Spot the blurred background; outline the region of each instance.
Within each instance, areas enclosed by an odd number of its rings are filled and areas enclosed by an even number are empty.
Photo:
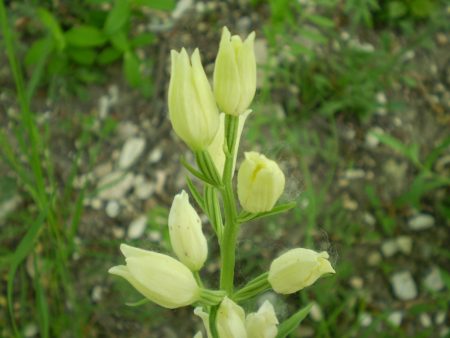
[[[199,47],[207,74],[211,77],[222,26],[243,37],[255,30],[258,67],[258,89],[241,143],[241,151],[255,149],[278,161],[286,173],[287,187],[283,200],[296,200],[299,206],[285,215],[245,224],[238,242],[237,285],[268,269],[271,260],[286,249],[301,246],[329,252],[337,275],[323,279],[301,293],[283,297],[270,293],[242,305],[250,312],[267,297],[275,304],[280,320],[312,301],[312,311],[293,337],[449,337],[450,265],[450,91],[450,7],[444,0],[236,0],[232,1],[156,0],[0,0],[0,337],[190,337],[203,326],[188,307],[169,312],[150,303],[134,308],[124,304],[142,299],[125,281],[107,275],[108,268],[123,262],[118,245],[124,243],[168,253],[167,215],[173,196],[186,186],[179,157],[192,158],[186,146],[173,134],[167,115],[166,93],[168,85],[171,49]],[[217,287],[218,251],[207,222],[203,227],[211,239],[209,261],[202,274],[210,287]]]

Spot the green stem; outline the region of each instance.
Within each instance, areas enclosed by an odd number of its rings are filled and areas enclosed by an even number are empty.
[[[234,154],[238,149],[235,149],[236,143],[236,137],[238,128],[239,120],[238,116],[225,115],[225,153],[226,157],[223,176],[223,187],[221,190],[223,200],[225,217],[225,225],[222,240],[220,244],[221,256],[221,266],[220,287],[230,295],[233,293],[236,242],[238,231],[237,212],[234,193],[232,185]]]

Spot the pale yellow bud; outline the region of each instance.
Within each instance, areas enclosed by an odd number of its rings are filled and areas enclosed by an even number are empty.
[[[181,193],[176,195],[173,201],[168,218],[169,231],[172,248],[180,261],[193,271],[199,271],[206,260],[208,251],[207,245],[207,241],[202,231],[202,226],[200,218],[196,211],[189,202],[188,194],[183,190]]]
[[[109,273],[122,277],[128,281],[134,288],[147,298],[160,306],[171,309],[189,305],[199,300],[200,294],[200,290],[191,271],[184,265],[175,259],[169,256],[155,252],[144,250],[123,244],[119,247],[126,258],[126,265],[115,266],[109,269]]]
[[[277,327],[278,323],[279,323],[272,305],[267,299],[256,313],[251,313],[247,315],[246,321],[246,325],[247,333],[249,338],[272,338],[276,337],[278,331]]]
[[[224,144],[225,122],[225,114],[221,113],[220,116],[220,123],[218,131],[213,141],[207,149],[219,174],[222,176],[224,168],[225,162]],[[245,113],[239,116],[238,126],[235,149],[239,149],[239,145],[242,132],[247,118],[252,111],[248,109]],[[236,162],[237,154],[237,150],[234,154],[234,157],[232,173],[234,174]]]
[[[189,57],[184,47],[180,53],[173,50],[171,52],[171,75],[169,87],[168,98],[169,115],[173,128],[178,136],[194,151],[198,151],[205,150],[207,146],[211,143],[219,127],[219,115],[216,103],[209,83],[201,63],[199,51],[195,49],[190,62]]]
[[[247,335],[245,325],[245,313],[242,308],[227,297],[225,297],[219,307],[217,314],[216,321],[217,331],[220,338],[247,338]]]
[[[327,252],[321,252],[319,253],[309,249],[297,248],[289,251],[276,258],[271,264],[269,272],[268,280],[275,292],[282,294],[291,294],[311,285],[324,274],[335,273],[335,271],[328,260],[329,256]]]
[[[268,159],[263,155],[256,152],[245,152],[245,159],[241,165],[238,173],[237,184],[239,201],[244,210],[255,213],[268,211],[272,209],[284,190],[285,184],[285,178],[283,173],[276,162]]]
[[[256,64],[254,48],[254,41],[255,35],[253,31],[243,43],[238,35],[232,36],[226,26],[224,27],[222,33],[219,49],[216,59],[214,73],[214,94],[218,105],[221,111],[227,114],[236,115],[243,114],[248,108],[254,97],[256,89]]]

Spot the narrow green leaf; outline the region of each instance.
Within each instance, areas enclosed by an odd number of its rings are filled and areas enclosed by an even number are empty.
[[[192,181],[189,176],[186,176],[186,182],[191,194],[196,202],[203,211],[206,212],[205,205],[204,201],[200,194],[194,185]]]
[[[293,201],[288,203],[277,205],[271,210],[266,212],[259,213],[255,213],[243,212],[239,215],[238,220],[239,223],[243,223],[246,222],[260,218],[265,217],[276,215],[287,211],[295,207],[297,203]]]
[[[335,25],[333,20],[330,19],[326,17],[318,15],[309,15],[308,14],[307,19],[318,26],[325,28],[334,28]]]
[[[100,53],[97,57],[97,63],[101,65],[104,65],[112,63],[117,60],[122,56],[123,52],[120,51],[112,47],[108,47],[100,52]]]
[[[118,50],[124,53],[130,50],[130,45],[129,47],[128,39],[126,33],[122,30],[115,33],[115,34],[110,37],[111,44]]]
[[[74,27],[65,33],[65,37],[68,44],[77,47],[95,47],[104,45],[107,40],[104,34],[100,30],[93,26],[83,25]]]
[[[10,267],[8,275],[7,288],[7,296],[9,312],[12,325],[17,336],[22,336],[17,329],[17,325],[15,320],[14,303],[13,299],[15,276],[17,270],[19,266],[33,248],[38,237],[42,226],[47,215],[47,212],[41,213],[34,223],[30,227],[18,246],[11,258]]]
[[[277,338],[285,338],[297,328],[303,320],[309,313],[312,306],[312,304],[309,304],[303,308],[298,311],[286,320],[281,323],[278,328],[278,333],[276,337]]]
[[[91,48],[71,48],[67,50],[67,52],[70,58],[74,61],[79,64],[88,66],[92,65],[95,61],[97,54],[95,50]]]
[[[142,81],[142,79],[140,69],[140,63],[137,57],[134,53],[127,51],[124,55],[124,59],[123,68],[125,76],[129,84],[133,87],[137,87]]]
[[[129,19],[130,15],[130,7],[129,0],[115,0],[113,7],[109,13],[106,19],[104,27],[104,32],[109,35],[113,34],[120,30],[126,23]]]
[[[141,306],[149,302],[149,300],[145,298],[138,301],[134,302],[130,302],[124,303],[128,306],[132,307],[136,307]]]
[[[154,9],[165,11],[169,11],[174,9],[175,7],[175,1],[173,0],[134,0],[134,3],[139,6],[146,6],[151,8]]]
[[[39,18],[43,24],[50,32],[52,36],[56,42],[57,50],[62,51],[65,47],[66,43],[64,35],[62,30],[57,20],[54,15],[44,8],[38,8],[37,13]]]
[[[130,44],[132,47],[133,48],[141,47],[151,45],[156,39],[156,35],[150,32],[145,32],[136,36],[131,40]]]

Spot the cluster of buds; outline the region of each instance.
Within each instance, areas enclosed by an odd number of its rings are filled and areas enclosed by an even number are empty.
[[[255,151],[246,152],[237,174],[237,195],[241,210],[239,214],[232,183],[235,170],[240,139],[245,122],[252,110],[248,110],[256,92],[256,66],[254,50],[254,32],[243,41],[237,36],[232,36],[225,26],[223,31],[215,64],[212,89],[203,68],[199,51],[195,49],[190,58],[185,49],[170,52],[172,63],[168,97],[169,115],[174,131],[195,154],[198,168],[183,162],[190,173],[204,184],[204,194],[200,193],[189,177],[187,183],[192,196],[202,210],[208,217],[219,243],[221,270],[219,290],[205,289],[199,273],[208,258],[208,244],[202,228],[202,222],[196,210],[190,203],[188,193],[184,191],[175,196],[169,213],[168,224],[171,247],[177,259],[165,254],[141,249],[122,244],[120,248],[127,264],[113,267],[108,272],[124,278],[147,299],[163,307],[171,309],[191,305],[195,306],[194,313],[202,319],[208,338],[271,338],[276,337],[282,325],[286,334],[286,325],[280,324],[272,305],[268,300],[255,312],[246,314],[239,302],[252,298],[270,289],[280,294],[291,294],[311,285],[323,275],[335,272],[328,259],[328,253],[301,248],[291,249],[274,260],[269,270],[249,282],[239,290],[234,290],[234,273],[236,242],[239,227],[246,221],[282,212],[294,207],[295,203],[279,204],[279,200],[285,188],[285,177],[278,163]],[[200,331],[195,337],[203,337]]]

